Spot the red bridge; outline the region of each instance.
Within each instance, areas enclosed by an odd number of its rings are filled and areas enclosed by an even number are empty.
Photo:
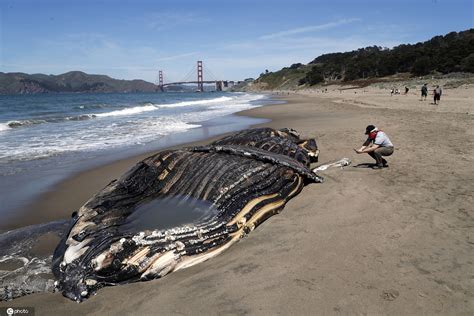
[[[190,79],[191,78],[186,78],[180,81],[164,83],[163,71],[159,69],[158,81],[157,79],[157,84],[160,90],[161,91],[165,91],[165,87],[174,85],[191,84],[197,84],[197,91],[202,92],[204,91],[204,84],[215,84],[217,91],[221,91],[228,87],[231,81],[223,80],[203,80],[203,61],[197,61],[197,67],[191,71],[194,73],[196,68],[197,69],[197,73],[196,80]],[[206,69],[208,73],[211,74],[210,70]],[[189,74],[185,77],[189,77],[190,72]]]

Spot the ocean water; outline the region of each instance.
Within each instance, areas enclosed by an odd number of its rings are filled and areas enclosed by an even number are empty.
[[[0,96],[0,215],[6,215],[19,206],[28,202],[33,197],[73,172],[110,161],[176,144],[200,139],[222,133],[240,129],[262,122],[254,119],[245,118],[231,114],[239,111],[256,107],[271,102],[267,96],[259,94],[218,92],[207,92],[203,93],[146,93],[124,94],[56,94]]]
[[[144,144],[153,141],[162,136],[202,126],[200,122],[233,113],[256,106],[255,102],[265,97],[263,95],[232,93],[155,93],[153,94],[67,94],[20,96],[0,96],[0,172],[5,173],[5,165],[12,162],[42,159],[67,153],[93,151]]]

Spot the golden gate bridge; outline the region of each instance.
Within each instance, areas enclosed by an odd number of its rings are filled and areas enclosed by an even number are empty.
[[[215,88],[217,91],[221,91],[228,87],[230,83],[234,83],[232,81],[217,79],[207,67],[206,72],[207,79],[204,81],[204,69],[202,61],[197,61],[197,66],[190,71],[182,80],[174,82],[166,82],[165,84],[163,70],[159,70],[156,84],[158,85],[160,91],[165,91],[167,86],[179,85],[192,84],[197,84],[197,91],[202,92],[204,91],[204,84],[215,84]]]

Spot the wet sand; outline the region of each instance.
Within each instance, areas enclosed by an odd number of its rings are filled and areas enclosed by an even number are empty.
[[[473,126],[472,106],[473,88],[465,101],[450,101],[448,92],[439,107],[430,108],[420,103],[416,96],[407,96],[399,101],[404,106],[392,106],[390,99],[375,106],[360,105],[357,98],[330,95],[320,96],[316,93],[289,95],[287,104],[267,106],[243,112],[243,115],[273,119],[264,126],[296,128],[305,137],[315,137],[321,150],[320,163],[350,157],[354,164],[344,169],[330,169],[321,173],[327,180],[321,184],[311,184],[286,205],[282,213],[269,219],[247,237],[221,255],[196,266],[168,275],[162,279],[101,289],[97,295],[80,304],[71,301],[58,294],[35,294],[9,302],[0,302],[0,306],[35,306],[37,315],[52,314],[201,314],[215,315],[220,314],[385,314],[398,315],[413,314],[472,315],[474,311],[473,255],[474,251],[472,183],[474,179]],[[112,179],[117,177],[142,157],[136,157],[83,173],[63,183],[45,199],[45,209],[60,202],[63,209],[71,210]],[[387,133],[397,149],[389,159],[390,168],[375,171],[364,166],[373,160],[367,155],[356,155],[352,150],[364,141],[364,127],[371,122]]]

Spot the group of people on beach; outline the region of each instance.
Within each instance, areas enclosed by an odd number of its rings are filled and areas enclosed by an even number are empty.
[[[393,96],[395,94],[400,94],[400,90],[398,88],[396,89],[392,88],[391,91],[391,96]],[[406,85],[405,88],[404,96],[405,95],[407,95],[409,91],[409,89]]]
[[[442,93],[442,89],[438,84],[433,90],[433,104],[435,105],[439,105]],[[420,101],[424,101],[427,99],[428,93],[428,87],[426,83],[421,87],[421,97]],[[400,94],[400,90],[398,89],[392,88],[391,91],[391,96],[398,94]],[[409,91],[409,87],[405,86],[405,93],[403,94],[407,95]]]
[[[438,105],[439,105],[441,96],[442,94],[442,88],[438,85],[434,88],[433,92],[433,96],[434,100],[433,104]],[[428,88],[426,83],[422,86],[421,91],[421,100],[426,100],[428,95]]]

